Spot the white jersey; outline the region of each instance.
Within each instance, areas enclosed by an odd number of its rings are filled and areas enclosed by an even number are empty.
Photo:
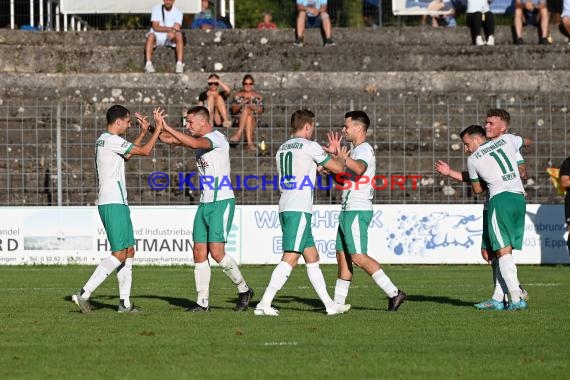
[[[525,162],[523,157],[519,149],[516,153],[517,161],[517,166],[524,164]],[[488,189],[485,193],[485,200],[483,206],[484,204],[484,210],[487,210],[490,198]]]
[[[182,25],[183,17],[183,13],[177,8],[173,6],[170,11],[164,10],[164,19],[163,16],[163,4],[159,4],[152,8],[151,18],[151,22],[158,22],[160,26],[172,27],[176,24]],[[153,28],[151,27],[150,31],[154,32]]]
[[[473,153],[469,157],[467,161],[470,181],[476,182],[480,178],[487,182],[489,198],[506,191],[524,194],[524,188],[518,171],[517,158],[517,151],[522,147],[523,141],[522,137],[509,134],[505,134],[495,139],[488,141],[483,144]]]
[[[202,188],[200,202],[203,203],[209,203],[222,200],[234,198],[234,194],[231,184],[231,169],[229,151],[229,144],[224,135],[218,131],[212,131],[203,137],[211,141],[212,147],[210,150],[196,150],[196,159]]]
[[[375,163],[375,155],[372,147],[368,142],[364,142],[351,150],[350,158],[354,160],[363,162],[366,166],[365,172],[361,175],[369,179],[366,184],[360,183],[359,182],[357,190],[354,180],[355,173],[350,170],[346,170],[350,177],[351,178],[345,178],[346,183],[342,186],[348,188],[342,191],[342,210],[348,211],[365,210],[373,210],[372,201],[374,190],[372,186],[372,179],[375,175],[376,168]],[[347,187],[349,183],[351,187]]]
[[[96,165],[99,190],[98,197],[98,205],[113,204],[128,204],[125,176],[125,161],[124,156],[130,152],[134,145],[118,135],[114,135],[108,132],[103,132],[96,142]]]
[[[281,145],[276,154],[276,159],[279,175],[279,183],[281,194],[279,206],[279,212],[287,211],[312,212],[314,187],[318,186],[315,181],[316,177],[317,165],[323,165],[331,158],[318,143],[299,137],[293,137]]]

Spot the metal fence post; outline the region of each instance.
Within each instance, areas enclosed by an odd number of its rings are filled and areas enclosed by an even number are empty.
[[[61,103],[57,103],[56,120],[56,154],[57,176],[57,202],[58,206],[62,206],[62,153],[61,130],[61,115],[62,111],[61,107]]]

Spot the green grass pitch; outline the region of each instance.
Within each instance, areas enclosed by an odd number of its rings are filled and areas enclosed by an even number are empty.
[[[273,304],[281,311],[280,317],[255,317],[252,310],[238,314],[231,309],[237,299],[235,289],[219,268],[213,268],[210,299],[212,312],[192,314],[184,311],[195,298],[193,270],[189,267],[134,267],[133,301],[144,309],[144,314],[117,314],[118,295],[116,277],[113,273],[92,297],[93,314],[80,314],[69,297],[82,286],[95,268],[84,266],[0,267],[0,379],[129,379],[381,379],[570,379],[570,266],[519,266],[519,277],[530,293],[529,310],[517,312],[477,311],[471,305],[491,296],[491,266],[385,266],[386,273],[410,296],[397,313],[386,312],[387,299],[366,274],[357,269],[348,300],[353,306],[347,314],[328,317],[308,281],[304,266],[297,267]],[[274,266],[243,266],[242,271],[255,293],[253,305],[258,303]],[[336,277],[336,265],[322,266],[331,295]]]

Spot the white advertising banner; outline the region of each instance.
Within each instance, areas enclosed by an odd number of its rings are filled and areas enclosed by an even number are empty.
[[[369,233],[368,254],[384,264],[469,264],[484,263],[480,254],[482,226],[482,205],[376,205]],[[68,264],[72,263],[94,265],[109,254],[110,247],[96,207],[2,207],[0,211],[0,265]],[[131,211],[136,241],[136,265],[173,265],[192,264],[192,228],[197,206],[169,207],[153,206],[133,206]],[[226,249],[241,264],[277,264],[282,255],[282,240],[277,206],[237,206]],[[514,257],[517,263],[532,264],[570,263],[566,245],[563,205],[527,205],[527,211],[523,251],[515,251]],[[339,206],[323,206],[314,207],[313,230],[316,245],[321,255],[321,264],[335,263],[335,245]]]
[[[96,14],[100,13],[104,14],[125,13],[150,13],[153,6],[164,3],[162,0],[95,0],[60,0],[60,11],[64,14]],[[174,5],[184,13],[199,13],[201,9],[201,0],[177,0]]]

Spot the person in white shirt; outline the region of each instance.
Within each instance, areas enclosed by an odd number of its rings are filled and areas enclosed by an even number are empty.
[[[484,192],[479,180],[484,180],[488,185],[489,199],[487,223],[489,237],[492,248],[498,258],[499,270],[501,276],[505,282],[511,297],[511,301],[507,310],[522,310],[528,307],[527,303],[521,296],[521,290],[515,263],[512,256],[513,249],[521,250],[524,233],[526,208],[525,193],[518,169],[517,160],[517,152],[523,145],[524,140],[522,137],[504,133],[507,125],[501,121],[506,119],[503,115],[506,111],[498,109],[488,112],[485,129],[488,136],[492,136],[493,129],[498,129],[497,137],[487,141],[486,136],[468,128],[461,132],[460,136],[467,150],[471,154],[466,161],[473,190],[477,194]]]
[[[278,316],[280,312],[271,305],[278,291],[282,289],[301,256],[305,259],[308,278],[324,305],[328,315],[334,315],[344,313],[350,309],[350,305],[339,305],[332,300],[328,293],[323,275],[319,265],[319,255],[313,239],[311,221],[312,217],[313,195],[317,170],[317,165],[336,173],[340,172],[344,165],[339,161],[330,157],[317,142],[311,140],[315,127],[315,114],[308,110],[296,110],[291,117],[292,137],[281,145],[277,152],[276,157],[281,195],[279,205],[279,218],[283,235],[282,242],[284,251],[281,261],[272,273],[270,281],[261,300],[257,305],[254,314],[260,316]]]
[[[164,0],[164,4],[159,4],[153,7],[151,15],[151,30],[146,34],[145,55],[146,61],[145,68],[145,72],[150,73],[154,73],[155,69],[152,63],[153,52],[156,47],[167,46],[175,49],[177,61],[175,67],[175,72],[182,75],[184,66],[183,62],[184,48],[184,42],[181,28],[183,20],[183,14],[178,8],[174,7],[175,0]]]
[[[495,44],[494,35],[495,28],[494,15],[490,10],[489,1],[487,0],[467,0],[466,23],[470,28],[472,43],[477,46],[487,45],[492,46]],[[481,36],[481,28],[483,28],[485,39]]]
[[[249,303],[254,294],[253,290],[247,284],[235,260],[225,252],[225,245],[232,226],[235,204],[235,199],[231,179],[231,169],[228,142],[223,134],[214,130],[210,122],[210,116],[207,108],[203,106],[195,106],[188,110],[186,116],[186,127],[191,135],[184,134],[169,126],[164,119],[159,120],[165,131],[160,137],[162,141],[170,144],[184,146],[195,150],[197,164],[201,182],[201,194],[200,203],[193,223],[193,254],[195,265],[194,271],[197,294],[196,304],[188,309],[189,312],[210,312],[209,301],[209,290],[211,274],[211,270],[208,259],[208,253],[220,265],[225,275],[231,280],[238,290],[238,299],[234,311],[244,311],[248,309]]]
[[[120,301],[118,308],[118,313],[128,313],[141,311],[130,302],[133,260],[135,253],[134,247],[135,243],[133,227],[128,206],[125,176],[125,162],[135,155],[149,156],[156,143],[162,128],[156,127],[149,141],[145,145],[141,143],[149,128],[149,124],[142,115],[135,113],[141,127],[140,133],[133,143],[129,142],[122,137],[131,126],[131,115],[129,110],[120,105],[114,105],[108,109],[106,114],[107,124],[107,131],[102,133],[96,142],[96,158],[97,176],[99,188],[98,199],[98,210],[112,251],[112,255],[102,260],[80,292],[72,296],[72,301],[78,305],[81,312],[86,313],[93,311],[89,299],[91,295],[116,268],[119,283]],[[155,108],[154,115],[156,120],[162,111]]]
[[[327,151],[340,157],[345,163],[345,171],[342,195],[342,207],[340,212],[336,243],[336,256],[338,264],[338,277],[335,288],[334,301],[340,304],[344,304],[347,297],[353,274],[353,264],[363,269],[384,292],[388,298],[388,311],[397,311],[401,305],[407,298],[407,294],[396,287],[377,261],[368,255],[368,229],[373,216],[373,208],[372,201],[374,190],[371,183],[376,171],[376,162],[373,148],[366,140],[367,133],[370,123],[369,116],[363,111],[355,110],[346,113],[343,128],[343,133],[347,141],[351,142],[353,149],[349,152],[340,145],[342,138],[336,133],[328,133],[329,144]],[[368,178],[367,184],[357,183],[360,178]]]

